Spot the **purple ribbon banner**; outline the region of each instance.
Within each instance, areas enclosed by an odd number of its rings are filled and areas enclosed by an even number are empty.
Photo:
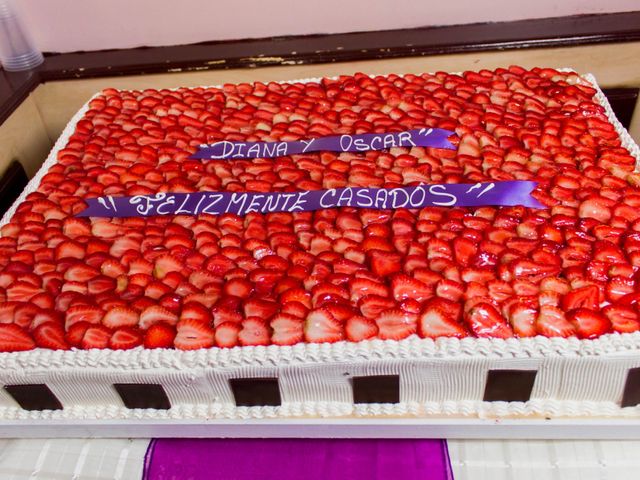
[[[230,213],[242,216],[249,213],[298,212],[340,207],[350,207],[376,209],[443,207],[510,206],[520,205],[533,208],[546,208],[530,195],[538,182],[526,181],[506,181],[469,184],[430,184],[386,189],[381,188],[350,187],[337,189],[266,193],[250,192],[223,192],[169,193],[161,192],[154,195],[141,195],[126,197],[102,197],[87,199],[88,207],[76,215],[80,217],[142,217],[172,215],[193,215],[208,214],[215,215]]]
[[[189,158],[196,159],[229,159],[268,158],[322,151],[355,152],[362,152],[370,150],[381,150],[396,147],[427,147],[456,150],[456,146],[447,139],[456,132],[437,128],[422,128],[397,133],[367,134],[330,136],[304,140],[284,142],[241,142],[221,141],[211,144],[204,144]]]

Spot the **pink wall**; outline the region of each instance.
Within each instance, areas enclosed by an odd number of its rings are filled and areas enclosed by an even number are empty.
[[[635,10],[640,8],[638,0],[474,0],[321,0],[180,0],[176,1],[158,0],[13,0],[41,51],[68,51],[134,47],[146,45],[166,45],[194,43],[203,41],[302,34],[362,31],[437,25],[456,24]]]

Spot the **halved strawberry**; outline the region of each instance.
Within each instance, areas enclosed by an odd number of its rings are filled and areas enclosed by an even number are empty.
[[[345,330],[347,339],[350,341],[357,342],[375,337],[378,333],[378,327],[374,321],[368,318],[361,316],[353,316],[346,321]]]
[[[175,327],[165,323],[161,322],[150,326],[144,333],[144,347],[149,349],[158,348],[172,348],[176,334],[176,330]]]
[[[242,329],[238,335],[238,339],[241,345],[248,346],[265,345],[269,345],[271,336],[271,333],[268,324],[263,319],[255,317],[249,317],[242,322]]]
[[[143,335],[139,328],[133,327],[121,327],[114,331],[109,341],[109,347],[114,350],[127,350],[141,345],[143,341]]]
[[[465,322],[477,337],[503,338],[508,338],[513,337],[513,332],[497,309],[489,303],[485,302],[481,302],[474,305],[465,315]]]
[[[312,343],[331,343],[343,340],[344,336],[343,328],[339,321],[334,318],[329,311],[323,308],[319,308],[309,312],[305,321],[304,327],[305,341]]]
[[[70,348],[65,339],[65,332],[62,326],[59,322],[46,321],[37,326],[33,332],[33,337],[39,347],[56,350],[67,350]]]
[[[144,309],[140,314],[138,325],[141,328],[147,330],[151,325],[162,322],[172,325],[175,325],[178,321],[178,316],[174,313],[164,308],[157,305],[153,305]]]
[[[86,322],[92,324],[99,324],[104,316],[104,312],[98,307],[86,305],[75,305],[68,308],[65,315],[65,328],[67,331],[75,324],[79,322]]]
[[[444,298],[435,298],[428,301],[424,307],[423,311],[418,320],[418,334],[424,338],[452,337],[461,338],[468,336],[467,330],[459,321],[461,309],[459,304]]]
[[[566,318],[574,325],[579,338],[593,339],[611,331],[612,326],[608,318],[599,312],[583,308],[579,308],[571,311],[566,314]]]
[[[119,307],[115,307],[107,312],[102,319],[102,324],[107,327],[113,329],[125,327],[133,327],[138,325],[139,319],[138,313],[132,309]]]
[[[597,310],[600,306],[599,295],[599,288],[595,285],[588,285],[583,287],[574,289],[569,292],[562,298],[561,305],[562,310],[567,311],[579,308],[585,308],[593,310]]]
[[[0,324],[0,352],[13,352],[30,350],[35,348],[36,344],[26,331],[20,327],[14,324]]]
[[[271,338],[271,343],[278,345],[292,345],[303,341],[304,337],[304,320],[298,317],[284,313],[278,313],[271,320],[270,325],[273,331]]]
[[[535,324],[536,329],[539,334],[549,337],[568,337],[576,334],[576,329],[566,318],[565,313],[557,307],[549,306],[542,306]]]
[[[111,330],[101,325],[93,325],[86,330],[82,338],[80,345],[82,349],[104,349],[109,347],[109,342],[112,334]]]
[[[640,320],[635,310],[630,307],[621,305],[609,305],[604,308],[602,312],[608,319],[611,322],[613,330],[622,333],[631,333],[640,330]]]
[[[417,328],[417,315],[409,313],[399,309],[389,309],[381,313],[375,320],[379,330],[378,337],[382,339],[395,340],[401,340],[416,332]]]
[[[168,273],[173,272],[182,272],[185,268],[180,260],[169,254],[165,254],[155,259],[155,265],[153,270],[153,274],[156,278],[163,279]]]
[[[174,342],[175,347],[181,350],[194,350],[204,348],[209,348],[213,346],[215,339],[214,330],[201,322],[187,319],[178,323],[177,328],[177,333]]]
[[[239,323],[231,322],[224,322],[215,328],[215,342],[218,347],[225,348],[231,348],[238,345],[238,336],[242,328],[242,327]]]

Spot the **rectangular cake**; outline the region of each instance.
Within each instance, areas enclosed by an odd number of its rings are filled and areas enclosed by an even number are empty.
[[[568,70],[511,67],[494,71],[372,76],[362,74],[312,80],[137,91],[105,90],[92,98],[71,120],[40,171],[0,223],[0,419],[189,419],[323,416],[638,417],[640,400],[640,174],[635,172],[640,151],[616,119],[593,77]],[[410,203],[357,203],[353,196],[408,191],[431,192],[442,200],[420,208]],[[314,208],[276,208],[280,199],[323,193]],[[202,205],[217,195],[235,203],[246,192],[252,200],[235,210],[216,211]],[[475,192],[475,204],[445,203],[449,186]],[[414,144],[412,134],[448,133],[441,143]],[[324,147],[288,153],[289,146],[313,143]],[[201,154],[217,145],[227,148],[227,157]],[[533,185],[530,195],[514,194],[517,185]],[[330,205],[321,200],[338,192],[341,198]],[[184,207],[192,198],[200,200],[194,208]],[[115,211],[125,201],[131,209]]]

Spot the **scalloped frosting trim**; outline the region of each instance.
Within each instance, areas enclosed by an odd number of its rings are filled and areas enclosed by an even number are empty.
[[[612,402],[533,400],[525,403],[485,402],[472,400],[419,403],[353,405],[348,403],[322,402],[289,403],[279,407],[237,407],[218,404],[180,405],[167,410],[141,409],[129,409],[117,406],[71,406],[63,410],[47,411],[26,411],[19,408],[0,408],[0,418],[4,420],[36,420],[40,421],[71,420],[178,420],[230,419],[245,420],[317,417],[324,418],[350,417],[355,418],[380,417],[430,418],[439,417],[478,418],[482,419],[507,418],[525,418],[536,419],[565,417],[569,418],[586,417],[617,417],[628,418],[637,417],[640,412],[640,406],[623,408]]]

